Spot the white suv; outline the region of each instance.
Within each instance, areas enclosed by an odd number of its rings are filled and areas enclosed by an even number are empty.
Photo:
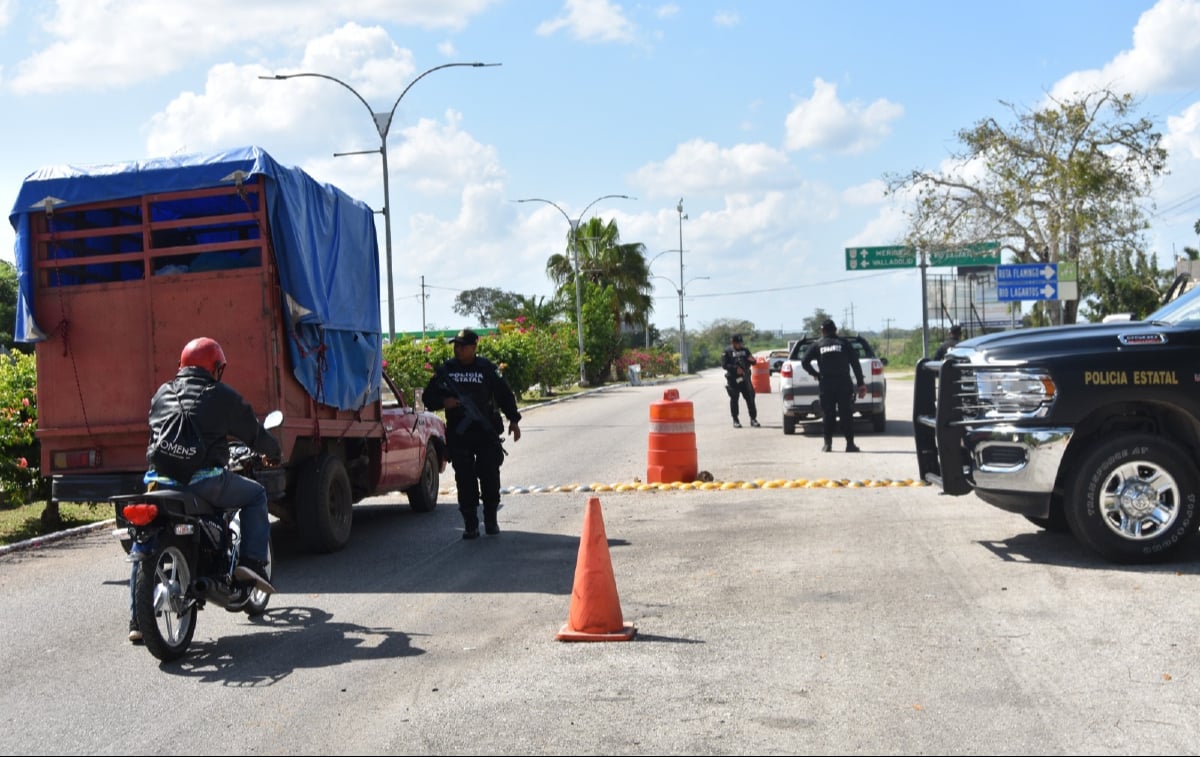
[[[801,365],[801,360],[808,348],[818,338],[806,337],[792,345],[788,358],[780,369],[780,391],[783,408],[783,434],[794,434],[798,423],[822,418],[817,380],[806,372]],[[843,336],[855,349],[859,356],[867,393],[863,399],[856,396],[854,407],[854,417],[869,420],[874,431],[881,432],[886,431],[886,378],[884,374],[886,359],[877,357],[869,342],[862,336]]]

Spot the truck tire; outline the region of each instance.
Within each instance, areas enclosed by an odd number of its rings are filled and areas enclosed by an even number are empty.
[[[1200,482],[1188,457],[1178,445],[1166,438],[1147,434],[1137,434],[1095,443],[1080,459],[1077,478],[1071,483],[1069,496],[1064,506],[1068,526],[1078,540],[1108,560],[1121,563],[1149,562],[1165,558],[1197,529],[1197,499]]]
[[[784,415],[782,424],[783,428],[783,433],[786,435],[794,435],[796,430],[796,419],[787,415]]]
[[[411,509],[416,512],[431,512],[436,508],[440,480],[438,455],[435,447],[431,441],[427,446],[424,462],[422,466],[420,479],[417,484],[405,490]]]
[[[871,421],[873,430],[876,432],[882,433],[886,431],[886,409],[881,409],[879,413],[873,415]]]
[[[301,472],[296,489],[297,522],[304,545],[313,552],[326,553],[340,550],[348,544],[352,523],[352,493],[349,479],[343,463],[337,456],[325,453],[311,460]]]

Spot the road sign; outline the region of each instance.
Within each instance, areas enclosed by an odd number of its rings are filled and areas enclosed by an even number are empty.
[[[933,266],[955,266],[998,265],[1001,261],[1000,244],[996,242],[982,242],[969,244],[947,249],[931,249],[928,253],[928,265]]]
[[[846,270],[850,271],[859,270],[870,270],[884,268],[910,268],[916,266],[916,253],[914,248],[907,246],[850,247],[845,248],[846,260]]]
[[[1056,264],[1047,263],[1000,265],[996,268],[997,294],[999,301],[1045,300],[1058,299],[1058,272]]]

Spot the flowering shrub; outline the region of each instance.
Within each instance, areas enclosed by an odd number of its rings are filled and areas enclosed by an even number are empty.
[[[521,318],[499,324],[499,334],[481,337],[477,353],[498,365],[510,387],[519,398],[535,386],[541,386],[543,394],[550,388],[571,383],[573,372],[577,370],[576,351],[572,344],[575,331],[567,324],[536,326]],[[403,391],[408,404],[414,404],[438,366],[453,355],[452,345],[441,339],[394,341],[384,346],[385,370]]]
[[[35,499],[44,499],[48,493],[48,482],[41,478],[39,469],[40,447],[35,436],[37,424],[36,387],[36,362],[34,356],[14,351],[8,356],[0,357],[0,490],[0,499],[5,506],[24,504]]]
[[[625,350],[614,362],[618,380],[626,380],[629,365],[640,365],[642,378],[659,377],[678,374],[678,353],[674,353],[663,347],[651,349],[633,349]]]

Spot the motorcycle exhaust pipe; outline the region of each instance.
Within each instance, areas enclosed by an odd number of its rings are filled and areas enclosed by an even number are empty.
[[[232,590],[220,582],[207,577],[201,577],[196,580],[194,584],[197,593],[222,608],[233,610],[239,609],[246,602],[247,596],[245,592],[240,590]]]

